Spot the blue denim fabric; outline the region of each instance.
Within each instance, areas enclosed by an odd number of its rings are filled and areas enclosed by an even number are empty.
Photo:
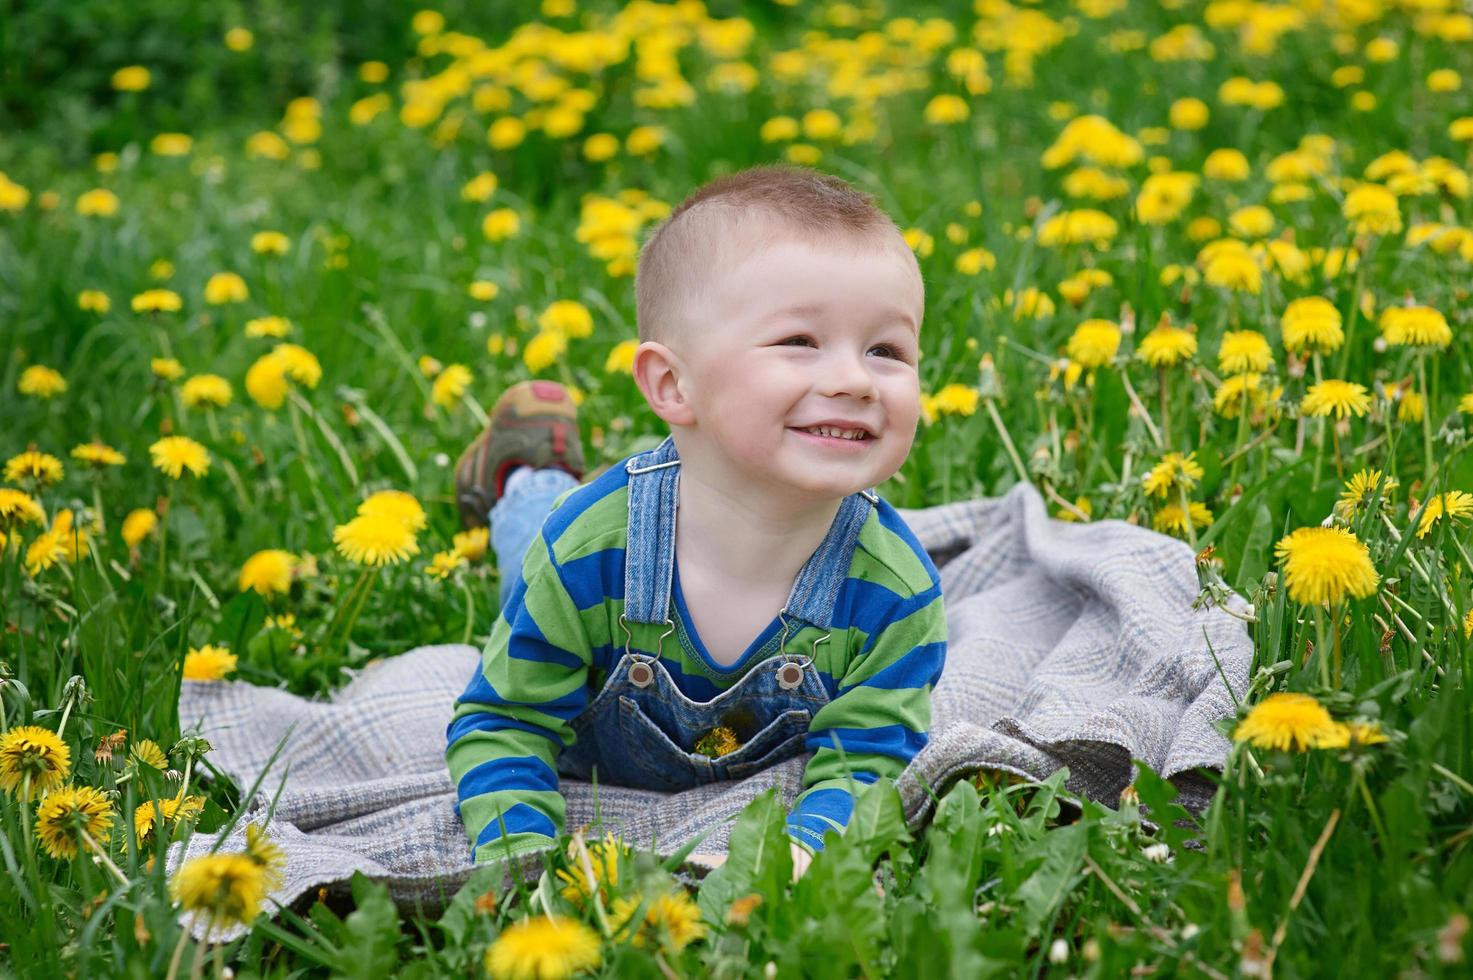
[[[837,595],[847,574],[859,532],[877,498],[872,490],[846,496],[824,541],[801,569],[778,619],[783,630],[759,651],[764,655],[732,686],[705,703],[686,698],[659,660],[664,640],[677,630],[672,602],[679,461],[672,437],[658,447],[624,461],[629,477],[629,526],[625,558],[625,611],[620,621],[624,650],[597,696],[572,722],[576,739],[559,757],[558,770],[570,777],[664,791],[682,790],[717,780],[740,779],[802,753],[812,716],[830,699],[810,655],[827,636],[817,639],[809,650],[787,651],[787,640],[807,625],[829,631]],[[719,725],[731,729],[742,746],[716,759],[693,751],[697,739]]]
[[[566,490],[579,485],[579,481],[569,473],[555,468],[543,468],[529,473],[496,502],[490,512],[491,542],[497,556],[497,566],[501,577],[498,606],[503,606],[518,580],[525,553],[548,515],[557,496]]]

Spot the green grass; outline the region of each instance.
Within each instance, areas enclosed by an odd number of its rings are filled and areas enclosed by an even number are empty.
[[[771,60],[814,27],[845,38],[890,24],[890,49],[917,81],[874,104],[874,140],[820,141],[820,166],[875,194],[902,227],[930,233],[922,389],[981,388],[976,409],[922,427],[907,465],[880,492],[904,508],[1001,493],[1026,474],[1053,502],[1087,500],[1092,518],[1152,522],[1163,505],[1140,480],[1169,451],[1194,452],[1204,472],[1190,492],[1214,517],[1192,535],[1255,607],[1252,703],[1273,691],[1308,691],[1339,717],[1379,720],[1387,743],[1295,754],[1235,746],[1213,805],[1191,831],[1174,825],[1170,787],[1143,771],[1135,786],[1159,831],[1148,834],[1135,804],[1061,803],[1063,783],[947,787],[931,826],[907,832],[887,785],[862,800],[853,829],[790,886],[777,802],[764,798],[742,815],[729,864],[699,888],[709,936],[676,952],[603,941],[608,975],[815,975],[1120,975],[1129,970],[1228,976],[1269,956],[1276,975],[1458,975],[1467,969],[1466,911],[1473,898],[1473,701],[1468,694],[1469,523],[1446,517],[1415,535],[1429,494],[1473,489],[1461,396],[1473,390],[1466,281],[1473,245],[1445,252],[1407,239],[1418,222],[1473,227],[1458,187],[1400,196],[1401,233],[1358,236],[1341,211],[1347,179],[1391,149],[1468,166],[1468,143],[1449,136],[1461,96],[1427,91],[1431,70],[1473,71],[1468,45],[1418,33],[1416,17],[1392,10],[1344,36],[1311,14],[1267,52],[1246,50],[1239,28],[1201,26],[1226,7],[1129,5],[1099,21],[1061,2],[1040,7],[1076,28],[1035,58],[1027,85],[966,4],[934,5],[957,37],[919,53],[893,24],[909,7],[844,26],[825,11],[754,3],[714,9],[754,20],[755,89],[723,95],[703,85],[716,58],[695,43],[678,50],[697,101],[667,110],[638,106],[632,55],[590,82],[597,101],[577,136],[491,150],[485,126],[530,104],[482,114],[463,96],[442,107],[462,122],[452,139],[399,123],[399,83],[445,69],[446,54],[415,55],[409,9],[260,18],[255,48],[237,56],[218,41],[231,16],[181,24],[143,10],[90,61],[59,69],[86,19],[6,34],[0,47],[48,68],[9,69],[0,168],[31,196],[0,223],[0,458],[33,446],[66,462],[66,478],[36,494],[48,516],[102,506],[87,556],[29,575],[24,558],[39,529],[28,525],[0,558],[0,725],[59,726],[65,700],[75,783],[120,790],[109,848],[128,885],[88,859],[53,860],[28,835],[36,811],[0,798],[0,963],[29,975],[163,975],[180,938],[164,872],[126,831],[135,805],[178,789],[162,772],[93,750],[116,730],[158,742],[182,770],[177,697],[185,652],[211,642],[238,654],[237,678],[309,694],[331,691],[370,659],[490,631],[497,571],[482,562],[438,583],[423,568],[457,530],[449,464],[481,424],[466,402],[435,406],[418,357],[468,365],[476,403],[531,373],[518,355],[551,301],[579,300],[596,322],[546,374],[579,386],[591,465],[616,460],[661,428],[628,376],[602,370],[610,349],[635,335],[632,287],[577,241],[581,195],[637,188],[672,206],[710,175],[781,157],[786,145],[758,138],[764,120],[829,105],[851,122],[855,101],[827,93],[820,78],[786,82]],[[254,975],[476,972],[501,929],[550,907],[600,925],[598,912],[567,904],[552,880],[476,908],[482,877],[442,912],[395,911],[382,889],[362,881],[199,956]],[[1072,200],[1040,158],[1064,126],[1062,101],[1131,133],[1165,125],[1172,100],[1189,95],[1210,105],[1207,127],[1144,148],[1198,174],[1210,150],[1236,146],[1254,165],[1246,182],[1202,181],[1178,219],[1143,225],[1131,207],[1149,165],[1121,169],[1130,191],[1114,201]],[[1357,247],[1361,266],[1332,276],[1317,259],[1296,279],[1268,270],[1258,294],[1160,280],[1166,266],[1195,264],[1188,223],[1270,200],[1269,163],[1312,133],[1334,137],[1336,147],[1302,203],[1269,203],[1281,235],[1305,250]],[[1380,468],[1400,485],[1348,525],[1369,550],[1380,587],[1327,616],[1288,597],[1273,545],[1291,530],[1321,523],[1354,471]],[[349,636],[330,629],[360,573],[332,550],[332,532],[370,491],[411,491],[431,516],[416,560],[377,573]],[[273,414],[246,396],[245,372],[272,342],[244,336],[245,321],[282,314],[323,366],[323,381]],[[1259,410],[1228,419],[1214,411],[1219,339],[1226,330],[1261,330],[1274,352]],[[1326,296],[1347,321],[1347,347],[1315,364],[1290,360],[1279,319],[1293,298]],[[1379,321],[1355,310],[1363,291],[1380,311],[1409,297],[1446,315],[1453,342],[1434,353],[1377,344]],[[1085,318],[1129,324],[1116,357],[1070,389],[1048,371]],[[246,137],[277,126],[291,96],[321,99],[322,138],[281,161],[247,158]],[[270,603],[236,585],[241,562],[265,547],[315,556],[317,573]],[[188,408],[148,367],[160,355],[230,380],[235,400],[212,415]],[[1371,409],[1333,432],[1297,410],[1316,374],[1365,384]],[[1106,245],[1040,246],[1035,230],[1060,210],[1097,206],[1119,224]],[[172,482],[150,466],[147,446],[167,429],[200,439],[213,456],[208,476]],[[1162,315],[1197,326],[1198,356],[1161,373],[1132,355]],[[669,138],[654,156],[589,163],[583,137],[660,124]],[[1193,23],[1216,48],[1210,61],[1163,62],[1106,40],[1151,39]],[[1222,103],[1218,86],[1235,75],[1279,82],[1287,100],[1266,112]],[[974,95],[945,71],[946,53],[975,37],[985,50],[991,91]],[[633,854],[611,899],[671,888],[671,868]],[[97,436],[129,459],[95,481],[67,452]],[[210,307],[201,298],[208,276],[228,269],[250,285],[244,304]],[[20,395],[21,372],[37,363],[59,369],[69,388],[50,400]],[[198,832],[225,827],[247,788],[215,783]],[[941,91],[967,95],[971,117],[953,126],[927,124],[922,110]],[[161,529],[130,555],[117,531],[135,507],[162,513]],[[512,25],[448,6],[449,25],[499,46]],[[113,218],[79,217],[72,202],[93,186],[113,189],[122,204]],[[155,285],[181,294],[180,313],[133,314],[128,299]],[[1399,381],[1428,396],[1424,420],[1402,420],[1382,392]],[[154,65],[153,88],[119,96],[105,80],[131,62]],[[1086,267],[1113,278],[1073,308],[1057,284]],[[491,207],[516,209],[522,233],[496,244],[480,233]],[[348,123],[349,105],[383,88],[395,107],[363,127]],[[1053,297],[1052,315],[1018,318],[1009,297],[1033,286]],[[151,155],[150,138],[174,129],[195,137],[187,158]],[[286,256],[254,255],[250,236],[271,228],[292,239]],[[461,186],[487,169],[501,184],[488,203],[462,200]],[[356,63],[376,56],[392,67],[387,87],[358,81]],[[954,262],[974,246],[993,253],[996,267],[968,276]],[[1380,36],[1400,43],[1395,60],[1368,61],[1364,44]],[[292,613],[301,638],[262,628],[267,614]],[[105,316],[77,308],[83,288],[112,298]],[[1364,67],[1364,82],[1340,88],[1331,75],[1345,64]],[[732,901],[760,894],[744,924],[729,920]],[[498,283],[495,300],[471,300],[472,280]],[[92,153],[119,153],[117,170],[99,174]],[[1000,31],[1016,42],[1040,37],[1037,26]],[[1350,107],[1360,89],[1376,97],[1368,112]],[[149,274],[160,258],[174,266],[166,282]],[[1339,683],[1329,669],[1338,619]]]

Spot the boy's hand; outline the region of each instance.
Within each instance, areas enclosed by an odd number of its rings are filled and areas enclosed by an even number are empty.
[[[686,860],[690,863],[702,865],[713,869],[722,865],[726,860],[727,856],[723,854],[699,853],[693,853],[688,855]]]
[[[797,881],[804,875],[812,861],[812,856],[796,843],[790,841],[790,847],[793,869],[793,882]]]

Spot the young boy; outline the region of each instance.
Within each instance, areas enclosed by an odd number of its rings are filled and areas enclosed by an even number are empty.
[[[826,830],[844,830],[862,784],[897,775],[928,740],[931,691],[943,668],[946,629],[937,570],[896,510],[871,489],[897,472],[911,449],[919,414],[918,358],[924,294],[918,263],[891,219],[842,180],[810,171],[770,165],[719,178],[694,192],[658,229],[641,251],[635,284],[639,338],[632,371],[639,390],[672,432],[657,448],[627,457],[585,485],[575,407],[562,385],[524,381],[502,394],[488,428],[457,464],[457,495],[466,524],[490,524],[503,578],[501,615],[448,728],[447,760],[476,863],[550,847],[565,821],[557,775],[671,792],[720,779],[738,779],[807,751],[803,788],[787,820],[797,874],[822,847]]]

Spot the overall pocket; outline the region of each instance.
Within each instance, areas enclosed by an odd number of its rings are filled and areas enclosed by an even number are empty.
[[[728,779],[741,779],[803,753],[804,741],[811,722],[811,712],[806,709],[793,709],[784,712],[763,728],[741,747],[717,760],[716,764]]]
[[[716,775],[712,762],[708,757],[682,749],[653,721],[633,699],[621,695],[619,702],[624,754],[616,768],[621,776],[619,783],[639,788],[669,791],[685,790],[714,781]]]

